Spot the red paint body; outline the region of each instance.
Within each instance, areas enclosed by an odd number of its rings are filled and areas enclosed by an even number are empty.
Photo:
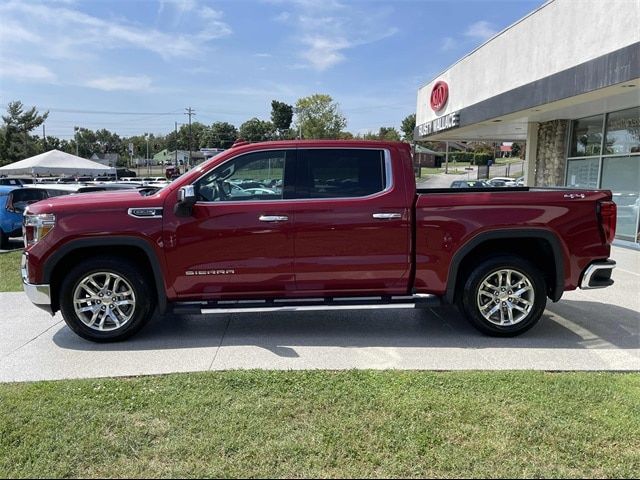
[[[329,141],[288,141],[245,145],[230,149],[181,177],[154,195],[143,197],[136,191],[88,194],[50,199],[29,206],[30,213],[55,213],[57,226],[41,241],[28,249],[29,281],[34,284],[44,283],[47,260],[60,248],[79,239],[125,237],[143,240],[150,248],[162,273],[163,287],[168,301],[197,301],[238,298],[286,298],[347,295],[428,293],[442,295],[446,292],[453,257],[465,244],[484,232],[527,228],[550,232],[558,238],[562,253],[564,291],[576,288],[584,270],[592,261],[609,258],[610,247],[604,238],[597,211],[599,201],[612,200],[610,191],[570,191],[584,194],[584,198],[564,199],[567,190],[465,192],[459,189],[445,193],[416,193],[409,145],[392,142]],[[393,185],[386,191],[364,198],[221,202],[195,205],[191,217],[179,217],[174,214],[178,189],[191,183],[213,168],[241,154],[259,150],[297,148],[377,148],[389,151],[393,175]],[[129,208],[163,207],[163,218],[135,218],[127,214]],[[266,224],[257,220],[260,215],[283,215],[289,217],[287,222]],[[233,270],[233,274],[190,276],[186,271]],[[372,212],[399,213],[401,218],[388,220],[372,219]]]

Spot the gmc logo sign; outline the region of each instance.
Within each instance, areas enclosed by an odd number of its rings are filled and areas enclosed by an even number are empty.
[[[437,81],[432,90],[430,98],[430,103],[431,107],[435,112],[440,111],[444,107],[447,102],[448,98],[448,86],[446,82],[442,81]]]

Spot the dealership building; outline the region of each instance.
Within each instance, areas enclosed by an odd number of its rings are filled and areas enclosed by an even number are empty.
[[[418,91],[415,139],[430,141],[507,141],[526,142],[526,158],[529,162],[524,181],[530,186],[561,186],[611,189],[618,207],[617,243],[639,246],[640,200],[640,0],[550,0],[453,64]]]

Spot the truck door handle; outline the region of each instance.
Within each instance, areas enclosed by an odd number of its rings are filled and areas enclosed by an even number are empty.
[[[259,218],[260,221],[265,222],[275,222],[286,221],[289,219],[288,216],[277,216],[261,215]]]
[[[398,213],[376,213],[372,214],[373,218],[378,219],[397,219],[402,218],[402,214]]]

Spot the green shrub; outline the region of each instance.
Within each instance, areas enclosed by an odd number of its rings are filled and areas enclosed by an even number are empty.
[[[482,166],[487,165],[487,164],[489,160],[493,160],[493,155],[485,153],[476,153],[474,156],[474,164],[477,165]]]

